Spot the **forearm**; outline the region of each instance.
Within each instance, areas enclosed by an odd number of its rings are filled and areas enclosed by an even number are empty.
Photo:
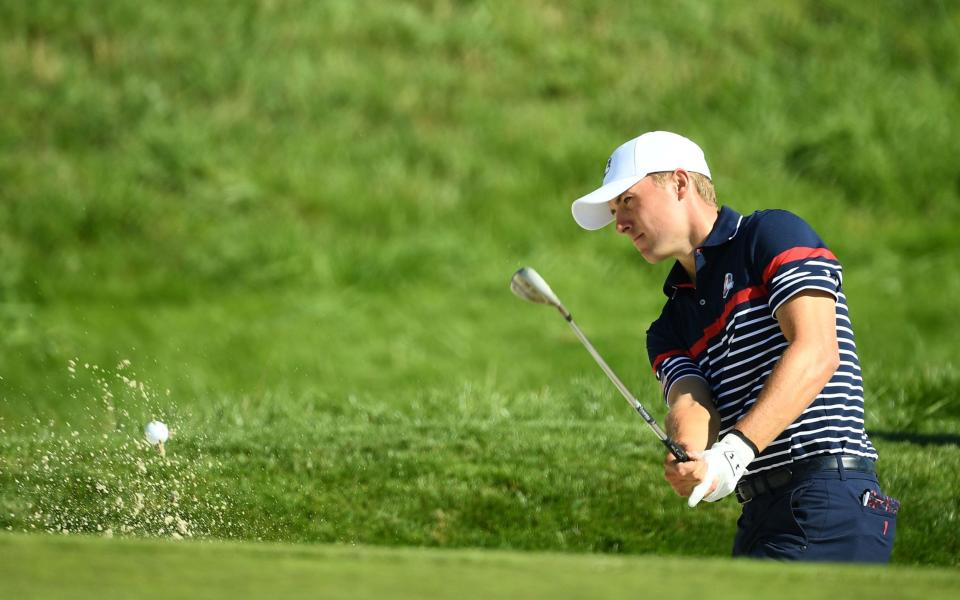
[[[812,402],[830,379],[838,366],[839,357],[836,347],[828,348],[812,344],[790,344],[784,352],[765,383],[757,401],[735,427],[754,443],[761,452],[795,421]]]
[[[719,416],[713,405],[712,394],[704,381],[697,378],[686,378],[677,382],[671,390],[668,400],[670,408],[665,421],[668,435],[687,450],[702,451],[711,445],[716,439],[719,429]]]

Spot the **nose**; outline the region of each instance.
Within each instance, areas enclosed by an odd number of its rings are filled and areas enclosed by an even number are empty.
[[[632,228],[631,224],[627,221],[622,219],[618,212],[617,217],[616,228],[618,232],[622,234],[626,234],[630,232]]]

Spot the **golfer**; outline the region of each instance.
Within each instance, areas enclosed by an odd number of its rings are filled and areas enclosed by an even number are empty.
[[[737,556],[806,560],[888,562],[895,534],[898,502],[882,494],[874,468],[878,455],[864,429],[863,384],[853,329],[842,287],[841,262],[803,219],[785,210],[761,210],[745,216],[718,204],[704,152],[693,141],[673,133],[655,130],[617,147],[607,163],[602,187],[572,203],[573,217],[582,228],[595,231],[612,222],[650,264],[675,259],[663,288],[666,299],[661,315],[647,330],[647,352],[668,406],[666,431],[691,454],[691,462],[679,463],[669,454],[664,464],[666,481],[692,506],[734,495],[743,506],[732,553]]]

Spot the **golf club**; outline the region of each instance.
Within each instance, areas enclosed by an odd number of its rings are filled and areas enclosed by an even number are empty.
[[[685,451],[670,438],[666,434],[641,404],[631,393],[603,359],[574,321],[570,312],[566,309],[546,282],[532,267],[522,267],[513,275],[510,285],[512,292],[520,298],[533,303],[550,305],[556,308],[570,325],[576,335],[600,367],[624,397],[646,422],[661,441],[676,458],[680,462],[687,462],[689,459]]]

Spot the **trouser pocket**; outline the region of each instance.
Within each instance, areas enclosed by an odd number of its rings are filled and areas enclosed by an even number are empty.
[[[836,478],[813,478],[797,483],[794,487],[772,495],[761,495],[745,505],[734,546],[734,556],[796,560],[851,562],[885,562],[889,560],[896,529],[897,503],[881,494],[879,486],[873,477],[848,478],[844,480]]]
[[[868,487],[861,485],[859,497],[861,510],[863,516],[860,522],[861,526],[861,543],[860,554],[872,562],[888,562],[891,553],[896,532],[897,516],[900,509],[899,501],[882,493],[878,486]]]
[[[896,515],[900,505],[894,500],[883,496],[875,479],[849,478],[844,480],[821,478],[795,495],[792,501],[793,513],[807,540],[804,559],[815,560],[868,562],[888,562],[896,529]]]

